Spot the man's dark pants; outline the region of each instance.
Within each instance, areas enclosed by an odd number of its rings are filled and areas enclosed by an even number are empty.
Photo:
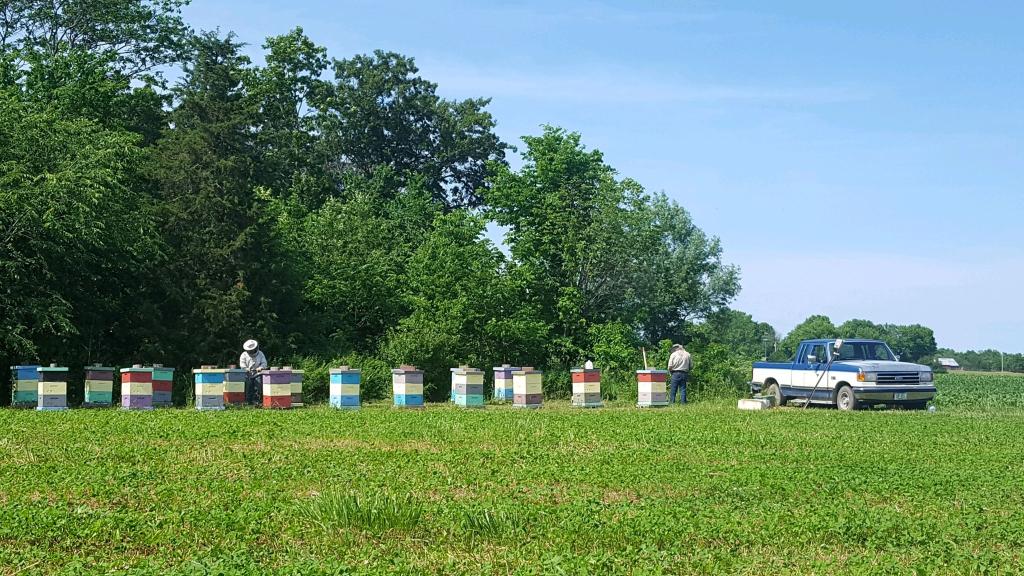
[[[686,386],[688,378],[688,372],[684,371],[671,371],[671,385],[669,399],[669,404],[674,404],[677,392],[678,390],[681,404],[686,404]]]
[[[247,404],[259,406],[262,402],[262,384],[260,374],[248,375],[246,379],[245,392],[245,399]]]

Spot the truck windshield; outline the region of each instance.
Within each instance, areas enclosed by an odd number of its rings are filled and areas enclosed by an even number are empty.
[[[879,361],[894,361],[895,357],[887,345],[881,342],[844,342],[839,352],[838,360],[856,360]]]

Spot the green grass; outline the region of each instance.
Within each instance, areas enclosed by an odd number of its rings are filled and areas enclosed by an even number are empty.
[[[110,410],[52,413],[0,410],[0,574],[111,573],[192,574],[460,574],[894,573],[1016,573],[1024,563],[1024,448],[1021,411],[977,412],[941,408],[936,413],[895,411],[845,413],[824,409],[737,412],[731,404],[713,403],[661,410],[640,410],[623,405],[581,412],[562,404],[528,412],[499,407],[469,412],[434,405],[423,411],[400,411],[377,405],[355,412],[337,412],[321,407],[282,413],[248,410],[210,414],[178,409],[134,414]]]
[[[935,405],[945,408],[955,408],[965,410],[1000,410],[1008,408],[1024,409],[1024,374],[1004,373],[953,372],[938,375],[936,383],[938,391]]]

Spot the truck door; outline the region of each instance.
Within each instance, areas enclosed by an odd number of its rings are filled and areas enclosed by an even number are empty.
[[[794,366],[793,384],[803,389],[803,391],[809,394],[824,371],[828,361],[828,346],[822,343],[815,343],[805,347],[802,353],[804,357],[798,358],[799,364]],[[828,397],[822,391],[828,388],[828,383],[822,378],[815,396]],[[814,362],[809,361],[811,356],[815,357]]]

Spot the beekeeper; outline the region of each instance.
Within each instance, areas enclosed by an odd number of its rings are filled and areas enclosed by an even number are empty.
[[[669,404],[674,404],[677,392],[679,393],[680,403],[685,405],[686,401],[686,388],[689,372],[691,368],[691,355],[684,348],[681,344],[674,344],[671,349],[671,352],[668,363],[668,369],[671,375],[670,384]]]
[[[259,349],[259,345],[257,341],[253,339],[249,339],[243,345],[243,352],[240,357],[239,362],[239,366],[247,371],[246,384],[245,391],[246,403],[258,405],[261,401],[261,386],[259,372],[268,368],[267,360],[263,352]]]

